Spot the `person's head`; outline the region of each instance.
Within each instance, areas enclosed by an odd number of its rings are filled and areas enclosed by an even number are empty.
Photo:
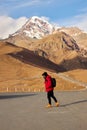
[[[47,72],[44,72],[42,75],[44,78],[48,75]]]

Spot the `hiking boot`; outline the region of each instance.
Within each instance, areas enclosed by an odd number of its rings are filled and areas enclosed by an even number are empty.
[[[51,108],[52,107],[51,104],[49,104],[45,107],[47,108]]]
[[[55,105],[57,106],[55,107],[59,107],[59,103],[57,101]]]

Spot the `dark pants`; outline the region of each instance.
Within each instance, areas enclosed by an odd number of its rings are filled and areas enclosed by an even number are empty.
[[[47,91],[47,96],[49,104],[51,104],[51,96],[53,98],[56,103],[57,101],[57,100],[55,96],[54,97],[54,92],[53,91],[49,91],[48,93]]]

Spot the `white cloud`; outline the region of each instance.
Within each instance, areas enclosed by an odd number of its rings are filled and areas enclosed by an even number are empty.
[[[67,27],[71,26],[69,27],[74,26],[75,26],[86,32],[87,32],[87,13],[83,14],[77,15],[71,18],[61,20],[55,23],[58,23],[62,26],[66,26],[64,27],[68,26]]]
[[[85,15],[79,15],[74,17],[73,22],[75,24],[71,24],[77,26],[78,27],[86,32],[87,32],[87,14],[83,14]],[[75,19],[75,20],[74,21],[74,19]]]
[[[49,17],[41,16],[41,19],[48,21],[51,19]]]
[[[82,14],[84,15],[79,15],[75,17],[76,19],[75,25],[80,28],[86,32],[87,32],[87,14]]]
[[[21,17],[17,19],[14,19],[10,17],[6,16],[0,16],[0,38],[6,38],[10,35],[8,34],[11,34],[15,32],[25,24],[25,23],[28,19],[25,17]]]

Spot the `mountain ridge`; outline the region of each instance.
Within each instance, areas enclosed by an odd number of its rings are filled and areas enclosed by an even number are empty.
[[[14,36],[20,33],[21,34],[27,36],[31,38],[35,38],[40,39],[47,35],[52,34],[52,32],[58,28],[59,27],[56,27],[48,22],[48,21],[44,19],[37,16],[34,16],[32,17],[23,25],[21,29],[20,29],[16,32],[13,34],[11,35]]]
[[[16,33],[18,35],[13,35],[11,36],[7,39],[6,40],[11,43],[20,47],[23,47],[27,49],[35,52],[35,54],[43,57],[57,64],[63,63],[63,64],[69,59],[71,59],[77,57],[78,63],[80,67],[81,65],[80,60],[79,60],[79,56],[82,57],[80,56],[84,57],[82,58],[87,57],[87,51],[82,48],[81,47],[78,43],[73,37],[77,36],[77,37],[83,33],[80,29],[76,28],[54,28],[50,23],[49,25],[48,21],[47,21],[35,16],[35,17],[30,18],[24,26]],[[39,39],[36,37],[30,38],[32,37],[27,36],[24,32],[25,28],[26,29],[32,34],[33,32],[35,35],[38,34],[40,34],[41,38],[40,36]],[[41,33],[43,33],[44,36],[42,37]],[[69,70],[69,66],[68,64],[68,68]],[[69,61],[68,63],[70,64]],[[46,36],[45,34],[46,32]],[[76,55],[80,55],[78,56]],[[82,66],[84,66],[83,64]],[[33,31],[32,30],[33,28]],[[39,33],[38,32],[39,30]]]

